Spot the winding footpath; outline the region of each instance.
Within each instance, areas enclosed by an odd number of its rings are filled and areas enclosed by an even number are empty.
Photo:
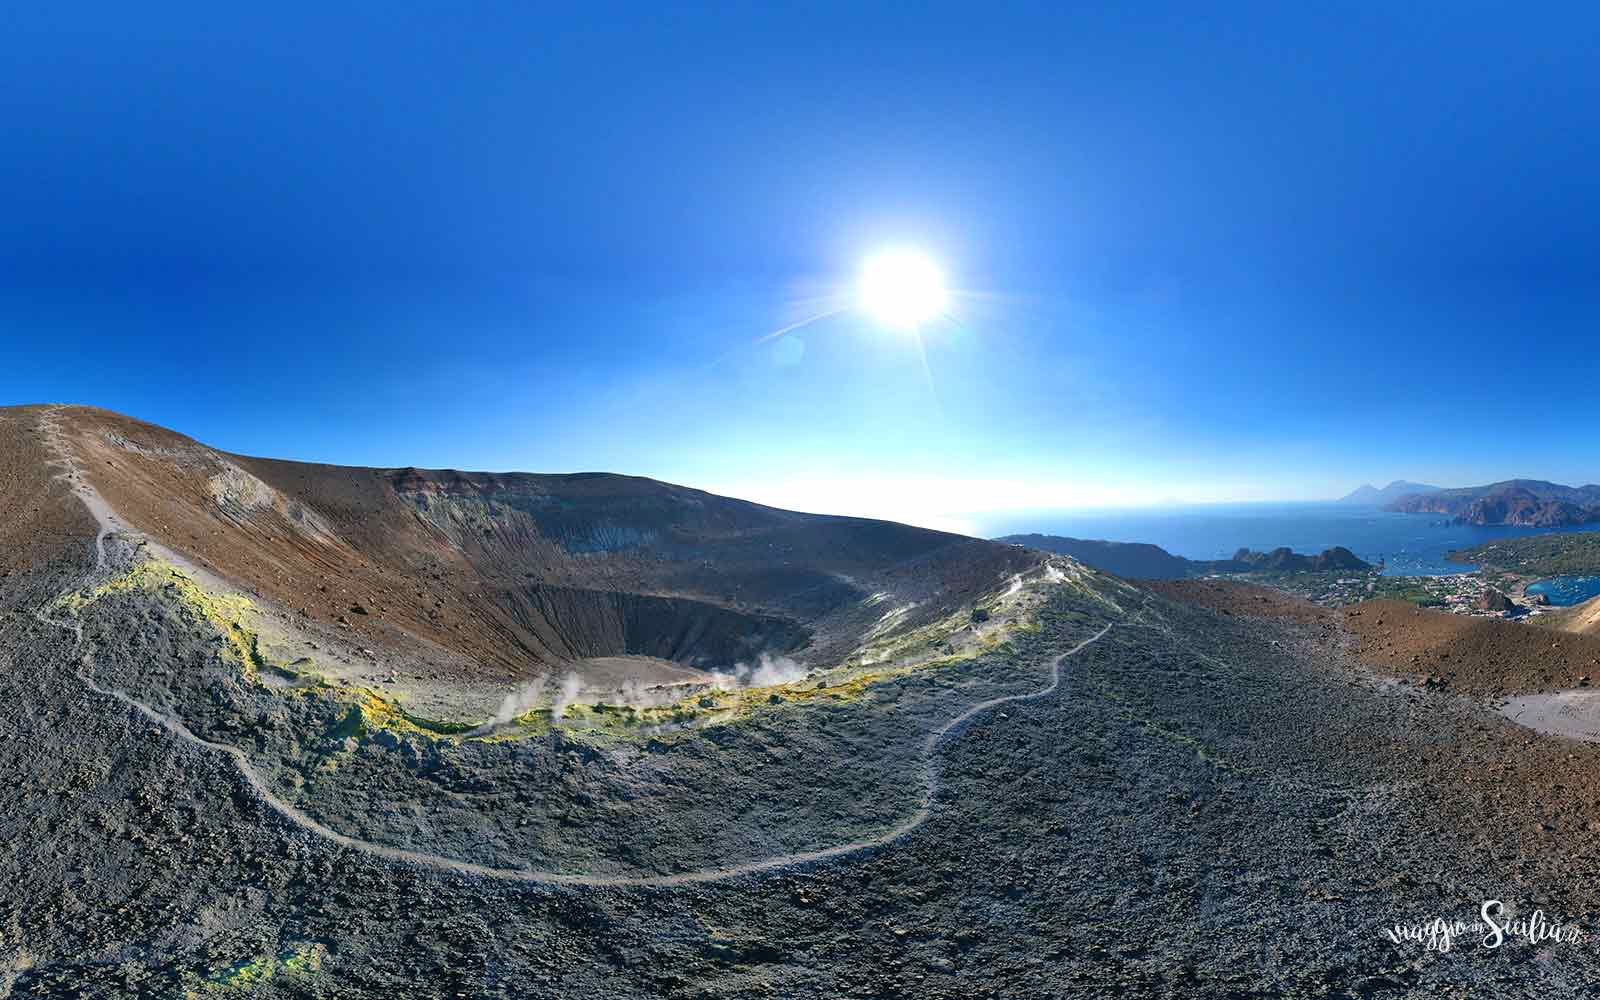
[[[664,888],[722,881],[866,853],[903,839],[928,821],[941,787],[938,748],[943,741],[961,731],[972,719],[1002,705],[1044,698],[1054,693],[1061,683],[1063,667],[1073,656],[1103,638],[1116,625],[1112,622],[1051,660],[1048,684],[1032,692],[996,697],[973,705],[927,737],[924,754],[924,790],[917,810],[904,822],[878,835],[818,850],[780,855],[746,863],[666,875],[595,875],[494,867],[363,840],[336,832],[278,796],[267,786],[241,749],[202,738],[177,719],[120,690],[103,687],[85,673],[90,657],[81,654],[84,641],[81,623],[51,618],[46,612],[53,602],[34,613],[38,621],[73,632],[77,641],[72,654],[78,658],[77,678],[93,693],[116,700],[185,742],[231,757],[240,776],[261,802],[288,822],[332,844],[386,860],[465,875],[519,883],[604,888]],[[82,587],[107,571],[106,538],[126,531],[77,464],[56,419],[59,408],[50,409],[40,425],[65,471],[60,474],[94,517],[100,528],[95,540],[96,567]]]

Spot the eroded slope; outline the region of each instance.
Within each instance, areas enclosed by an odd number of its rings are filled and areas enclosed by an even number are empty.
[[[397,681],[441,712],[452,708],[439,689],[450,684],[499,686],[573,669],[589,658],[650,657],[707,670],[730,670],[767,652],[816,666],[836,666],[871,641],[915,631],[966,610],[1043,565],[1040,555],[1017,548],[884,522],[793,513],[638,478],[600,474],[554,476],[338,467],[248,458],[218,452],[172,432],[106,411],[63,407],[56,419],[89,481],[121,518],[179,563],[209,574],[275,610],[285,632],[321,633],[331,644],[378,651]],[[481,697],[458,709],[481,712]]]

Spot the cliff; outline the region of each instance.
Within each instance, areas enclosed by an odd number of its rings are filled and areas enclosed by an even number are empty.
[[[1387,505],[1386,509],[1410,513],[1433,513],[1445,515],[1456,523],[1483,525],[1518,525],[1547,527],[1581,525],[1600,521],[1600,486],[1571,487],[1539,480],[1510,480],[1485,486],[1443,490],[1431,493],[1407,495]]]

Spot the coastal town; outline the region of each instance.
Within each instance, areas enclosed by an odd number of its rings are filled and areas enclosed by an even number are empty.
[[[1375,598],[1404,600],[1422,606],[1467,616],[1522,619],[1536,617],[1552,610],[1548,597],[1541,593],[1528,594],[1526,589],[1535,579],[1489,570],[1477,570],[1437,576],[1384,576],[1380,565],[1365,573],[1327,573],[1305,572],[1271,573],[1221,573],[1214,577],[1266,584],[1329,607],[1340,607]]]
[[[1154,544],[1092,540],[1037,534],[1004,536],[999,541],[1068,555],[1096,568],[1130,579],[1195,579],[1225,580],[1269,586],[1328,607],[1341,607],[1373,599],[1392,599],[1466,616],[1532,620],[1600,594],[1600,532],[1580,534],[1549,534],[1444,552],[1445,565],[1460,565],[1459,572],[1386,574],[1389,565],[1381,555],[1371,563],[1344,546],[1332,546],[1316,554],[1296,552],[1287,546],[1264,551],[1240,548],[1227,558],[1195,559],[1177,556]]]

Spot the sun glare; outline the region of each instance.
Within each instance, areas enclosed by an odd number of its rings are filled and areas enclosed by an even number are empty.
[[[871,256],[863,265],[860,281],[860,301],[864,309],[885,325],[900,328],[915,328],[945,312],[947,298],[943,276],[938,266],[926,255],[913,250],[890,250]]]

